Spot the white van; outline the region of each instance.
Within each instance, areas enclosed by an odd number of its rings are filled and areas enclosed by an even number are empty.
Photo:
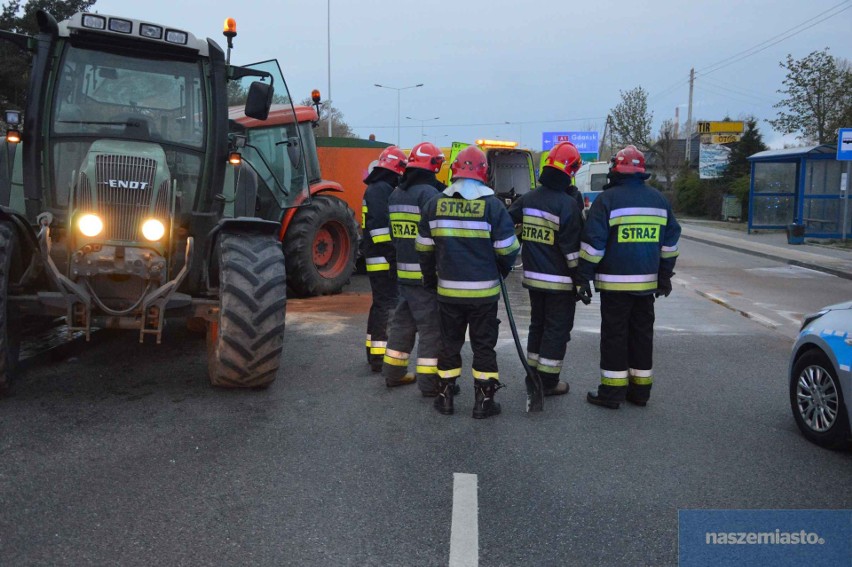
[[[584,163],[575,175],[575,185],[581,193],[583,197],[586,211],[594,200],[602,191],[603,186],[607,183],[607,176],[609,169],[609,162],[601,161]]]

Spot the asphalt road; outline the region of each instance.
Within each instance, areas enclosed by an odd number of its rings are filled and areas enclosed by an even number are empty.
[[[615,412],[591,406],[582,398],[598,381],[598,303],[579,308],[567,362],[571,394],[547,401],[544,414],[524,414],[523,375],[504,316],[497,356],[506,388],[498,392],[504,414],[488,420],[471,420],[472,380],[466,369],[455,416],[439,416],[413,387],[391,390],[365,365],[363,345],[369,296],[367,278],[358,275],[343,296],[289,302],[285,370],[267,391],[236,392],[213,390],[206,383],[203,339],[173,324],[160,345],[139,345],[133,333],[97,337],[93,344],[61,351],[61,356],[41,355],[30,363],[12,398],[0,401],[0,565],[186,565],[405,566],[448,565],[454,511],[454,473],[476,475],[476,499],[455,501],[478,509],[459,518],[478,517],[478,562],[482,566],[559,565],[674,565],[677,560],[677,510],[699,508],[851,508],[852,451],[829,452],[804,441],[790,415],[785,377],[791,339],[780,331],[695,293],[704,284],[742,291],[745,303],[756,290],[737,276],[736,262],[754,266],[755,259],[726,252],[727,280],[710,280],[716,251],[685,241],[674,295],[658,301],[654,393],[648,408],[626,406]],[[517,320],[525,335],[527,299],[517,276],[510,277],[510,289]],[[806,309],[791,296],[789,312]]]

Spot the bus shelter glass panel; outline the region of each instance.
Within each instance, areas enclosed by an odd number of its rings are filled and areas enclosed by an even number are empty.
[[[791,223],[794,217],[796,199],[797,171],[797,162],[757,162],[754,167],[754,175],[752,209],[752,227],[771,227],[782,228]]]
[[[806,179],[804,193],[803,222],[806,226],[806,234],[839,235],[842,230],[842,205],[840,187],[842,164],[835,160],[809,160],[806,166]]]

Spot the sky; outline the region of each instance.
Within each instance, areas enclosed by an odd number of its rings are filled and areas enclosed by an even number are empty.
[[[384,0],[245,0],[237,3],[218,0],[98,0],[92,10],[105,14],[137,18],[180,28],[226,45],[221,32],[225,18],[234,17],[239,27],[231,62],[241,65],[274,58],[280,62],[293,100],[303,100],[316,87],[338,108],[359,137],[370,136],[408,148],[424,139],[445,148],[455,141],[469,142],[483,138],[519,141],[524,148],[541,149],[542,132],[603,130],[606,116],[621,99],[619,93],[641,86],[649,93],[649,108],[654,118],[654,132],[679,109],[681,126],[687,121],[690,68],[695,68],[693,120],[717,120],[755,115],[765,142],[775,149],[796,142],[795,136],[776,133],[765,120],[775,118],[786,71],[778,64],[790,54],[797,59],[828,46],[832,55],[852,61],[852,0],[676,0],[558,2],[538,0],[442,0],[399,2]]]

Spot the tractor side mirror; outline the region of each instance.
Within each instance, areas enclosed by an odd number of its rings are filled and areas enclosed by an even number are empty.
[[[301,165],[301,146],[297,137],[293,137],[288,140],[287,148],[288,156],[294,168],[298,169]]]
[[[293,168],[300,168],[301,164],[301,146],[299,142],[299,138],[294,136],[295,137],[290,137],[283,141],[276,143],[276,146],[286,145],[288,157]]]
[[[272,85],[258,81],[254,81],[250,86],[245,106],[245,116],[259,120],[266,120],[268,116],[272,102],[274,91]]]

